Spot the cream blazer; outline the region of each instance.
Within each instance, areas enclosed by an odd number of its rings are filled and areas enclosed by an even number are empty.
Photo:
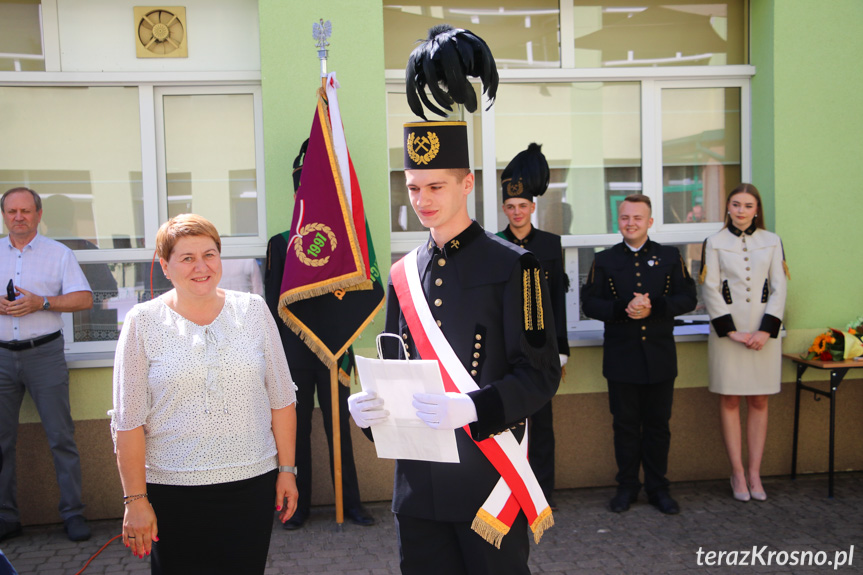
[[[778,235],[757,228],[753,233],[736,235],[726,228],[706,240],[703,259],[703,297],[711,322],[708,348],[711,392],[732,395],[760,395],[780,392],[781,342],[778,336],[785,305],[787,281],[782,243]],[[762,350],[753,351],[727,337],[729,330],[752,333],[761,329],[772,334]]]

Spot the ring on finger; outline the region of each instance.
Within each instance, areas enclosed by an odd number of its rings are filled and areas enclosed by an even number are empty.
[[[137,536],[127,535],[127,538],[130,539],[135,539],[136,537]]]

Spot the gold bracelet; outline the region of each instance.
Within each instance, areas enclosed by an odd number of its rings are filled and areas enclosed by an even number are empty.
[[[148,493],[143,493],[141,494],[129,495],[123,497],[123,502],[125,506],[132,502],[144,498],[148,498]]]

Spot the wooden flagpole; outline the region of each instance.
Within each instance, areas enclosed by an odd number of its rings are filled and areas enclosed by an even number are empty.
[[[342,479],[342,464],[339,395],[339,386],[338,373],[339,369],[338,358],[335,358],[334,363],[330,368],[331,406],[331,416],[333,451],[333,463],[334,485],[336,512],[336,523],[341,527],[344,521],[344,509]],[[316,41],[321,68],[321,89],[326,89],[327,72],[328,40],[332,32],[331,22],[320,19],[319,22],[313,24],[313,36]]]

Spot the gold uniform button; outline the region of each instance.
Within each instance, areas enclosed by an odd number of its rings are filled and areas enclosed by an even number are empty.
[[[437,307],[440,307],[442,304],[442,300],[439,298],[434,301],[434,305]]]
[[[525,424],[524,420],[523,422],[522,420],[519,424],[520,426],[524,426]]]
[[[749,261],[749,258],[748,257],[744,257],[744,261]]]
[[[751,268],[747,266],[745,269],[746,271],[750,271]]]
[[[641,273],[640,275],[640,272],[636,272],[636,277],[640,277]]]
[[[402,336],[405,341],[406,339],[407,341],[408,337],[407,333],[403,333],[404,334]]]
[[[440,278],[437,278],[435,281],[435,285],[437,286],[441,286],[443,282],[444,281]]]
[[[635,257],[639,257],[639,253],[637,252],[635,253],[634,254]]]
[[[748,248],[747,247],[743,247],[743,251],[746,252],[748,251]]]
[[[635,262],[635,267],[638,267],[640,265],[639,262]]]
[[[641,282],[637,282],[637,287],[641,287],[642,285],[642,283]]]
[[[477,371],[475,370],[471,370],[470,374],[473,376],[476,376],[477,375]]]
[[[478,362],[477,361],[473,361],[471,365],[473,366],[471,367],[476,367],[478,366]]]
[[[482,338],[481,334],[475,334],[475,339],[478,341],[480,341]]]
[[[406,358],[410,358],[411,354],[409,352],[405,352]]]
[[[752,300],[750,298],[746,298],[746,302],[748,303]]]
[[[746,277],[746,281],[750,281],[751,278],[750,277]]]
[[[646,336],[642,336],[641,340],[642,339],[644,341],[646,340]]]
[[[476,343],[475,345],[475,349],[481,349],[481,345],[480,343]]]
[[[442,324],[441,320],[437,320],[436,323],[439,328]]]
[[[442,267],[446,265],[446,259],[444,258],[439,258],[437,262],[439,266],[441,266]]]
[[[641,328],[643,331],[646,330],[646,326],[642,325]]]
[[[750,292],[751,290],[750,286],[749,288],[748,286],[746,289],[747,292]]]
[[[480,356],[479,352],[474,352],[473,355],[474,358],[479,358]]]

